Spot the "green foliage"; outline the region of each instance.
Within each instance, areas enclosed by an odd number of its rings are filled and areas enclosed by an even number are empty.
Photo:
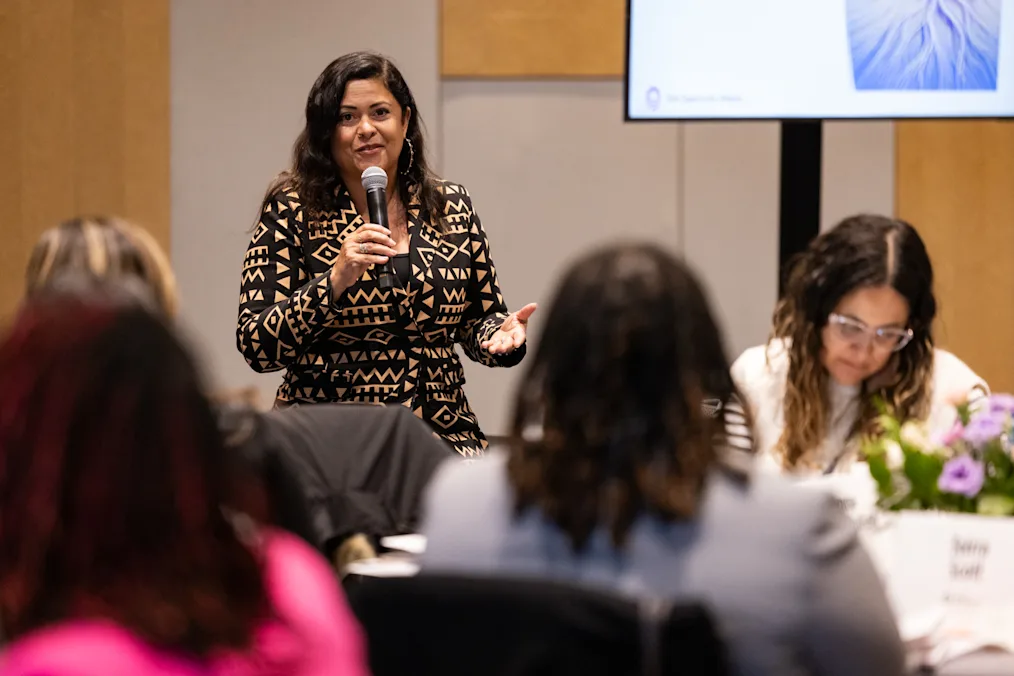
[[[1011,457],[1011,439],[1014,435],[1014,398],[1009,395],[995,395],[988,399],[957,405],[955,412],[955,427],[944,437],[932,441],[923,423],[899,420],[882,401],[874,402],[879,412],[877,433],[864,439],[861,444],[870,472],[878,488],[880,507],[891,510],[937,510],[999,516],[1014,516],[1014,462]]]

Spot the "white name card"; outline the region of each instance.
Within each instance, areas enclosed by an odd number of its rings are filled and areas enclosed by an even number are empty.
[[[1014,600],[1014,519],[973,515],[926,512],[903,512],[895,515],[891,528],[892,554],[888,567],[892,595],[901,612],[914,612],[934,606],[967,607],[1012,606]]]

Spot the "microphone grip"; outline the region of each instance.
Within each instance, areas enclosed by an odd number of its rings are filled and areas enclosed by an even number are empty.
[[[389,229],[387,209],[386,190],[382,188],[373,188],[366,193],[370,222]],[[393,266],[393,261],[389,258],[387,262],[376,266],[378,270],[378,286],[383,289],[392,289],[395,284],[395,274]]]

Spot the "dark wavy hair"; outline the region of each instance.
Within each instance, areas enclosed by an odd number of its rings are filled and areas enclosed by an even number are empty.
[[[267,191],[266,198],[289,185],[295,187],[304,203],[311,212],[326,213],[334,210],[336,190],[341,182],[339,168],[332,155],[332,139],[339,121],[341,102],[349,81],[378,79],[385,85],[400,106],[402,115],[411,110],[405,138],[412,142],[413,153],[404,144],[398,163],[399,180],[398,184],[399,196],[406,207],[410,203],[412,190],[418,190],[422,213],[438,230],[445,230],[442,194],[438,179],[428,166],[422,117],[410,88],[399,70],[389,58],[372,52],[355,52],[341,56],[330,63],[318,77],[308,94],[305,113],[305,126],[294,144],[290,169],[277,177]]]
[[[694,517],[710,470],[715,464],[737,471],[724,463],[721,448],[725,430],[721,418],[713,419],[701,411],[704,400],[716,398],[727,404],[738,399],[719,331],[703,291],[692,273],[680,261],[650,245],[613,246],[583,257],[571,267],[556,292],[540,341],[516,397],[507,474],[515,492],[517,515],[534,506],[567,534],[576,552],[584,548],[592,532],[601,525],[609,529],[614,547],[622,548],[631,525],[641,513],[653,514],[667,521]]]
[[[821,363],[822,333],[829,316],[844,297],[859,288],[889,285],[907,300],[910,311],[908,326],[914,333],[911,342],[894,355],[883,373],[864,384],[863,404],[852,434],[874,432],[878,412],[874,405],[874,394],[883,399],[902,418],[923,418],[928,413],[934,348],[932,326],[937,307],[933,291],[933,269],[926,249],[916,230],[905,221],[877,215],[857,215],[841,221],[837,226],[814,239],[791,265],[783,299],[777,304],[773,318],[772,339],[786,339],[789,363],[784,403],[784,430],[776,448],[786,468],[793,468],[823,442],[828,425],[827,373]]]
[[[259,558],[222,511],[235,493],[233,470],[193,360],[163,321],[137,304],[88,300],[77,294],[44,295],[25,307],[0,345],[0,620],[8,637],[17,637],[51,623],[74,618],[100,618],[115,622],[160,647],[204,657],[215,649],[248,647],[255,627],[270,614]]]

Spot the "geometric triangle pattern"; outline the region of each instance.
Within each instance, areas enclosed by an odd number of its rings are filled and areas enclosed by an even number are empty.
[[[286,370],[277,394],[277,404],[333,402],[400,404],[409,408],[458,453],[468,456],[480,455],[488,445],[464,393],[464,375],[456,345],[472,360],[491,367],[512,366],[524,359],[525,346],[508,355],[493,356],[479,347],[509,316],[489,250],[489,242],[465,188],[443,180],[438,184],[444,196],[442,229],[421,214],[417,186],[407,209],[409,237],[409,277],[393,290],[380,290],[372,269],[338,298],[332,298],[329,271],[344,241],[365,223],[343,185],[336,190],[333,207],[322,212],[305,208],[296,189],[286,186],[266,199],[243,261],[236,344],[252,369],[261,372]]]

